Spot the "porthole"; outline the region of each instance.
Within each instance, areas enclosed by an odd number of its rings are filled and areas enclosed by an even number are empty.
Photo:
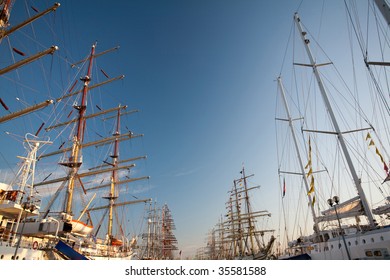
[[[373,255],[372,251],[366,251],[365,253],[367,257],[372,257]]]
[[[348,242],[348,246],[351,246],[351,242],[349,240]]]
[[[363,244],[367,243],[366,242],[365,239],[362,240]]]
[[[384,237],[382,235],[380,238],[381,241],[384,241]]]
[[[371,242],[374,243],[374,238],[371,238]]]
[[[375,250],[374,252],[374,256],[379,257],[383,256],[382,255],[382,252],[378,250]]]

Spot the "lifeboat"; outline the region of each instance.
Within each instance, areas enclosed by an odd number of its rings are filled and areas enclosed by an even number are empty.
[[[78,220],[73,220],[71,221],[72,227],[72,233],[76,233],[81,235],[85,235],[85,236],[91,233],[93,229],[93,226],[89,225],[86,224]]]
[[[123,244],[124,243],[120,240],[115,238],[112,238],[111,243],[112,246],[122,246]]]

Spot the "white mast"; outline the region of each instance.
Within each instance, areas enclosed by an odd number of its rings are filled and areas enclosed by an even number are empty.
[[[338,139],[346,161],[350,170],[356,188],[361,200],[363,207],[365,213],[369,221],[370,226],[373,228],[376,226],[374,219],[364,192],[361,185],[361,181],[357,174],[350,155],[348,150],[342,133],[337,122],[336,118],[327,95],[326,91],[321,78],[318,71],[317,65],[312,54],[309,46],[310,40],[306,38],[306,32],[303,31],[298,14],[296,13],[294,16],[294,20],[298,29],[300,35],[305,47],[308,56],[310,61],[310,67],[312,67],[315,76],[324,102],[328,112],[336,134]]]
[[[25,213],[25,217],[39,214],[40,200],[36,197],[37,193],[34,184],[35,168],[37,160],[37,152],[41,145],[52,144],[52,142],[47,140],[39,140],[38,137],[28,133],[25,137],[25,148],[28,152],[27,157],[20,157],[23,161],[22,165],[18,173],[20,177],[18,194],[17,202],[21,207],[18,217],[16,221],[16,225],[14,229],[14,241],[16,240],[16,236],[18,229],[20,223],[22,219],[22,214]],[[30,188],[29,192],[24,199],[25,188]]]
[[[287,118],[286,120],[282,119],[278,119],[281,120],[288,121],[295,147],[301,171],[307,193],[308,193],[310,188],[309,185],[307,178],[305,174],[305,170],[299,150],[298,145],[298,144],[295,132],[293,128],[293,120],[292,120],[290,112],[286,98],[284,88],[280,77],[277,78],[279,88],[280,88],[282,95],[282,97],[285,108],[287,114]],[[318,233],[319,231],[318,223],[316,220],[316,215],[313,203],[312,202],[312,197],[309,195],[308,197],[314,224],[314,231]]]

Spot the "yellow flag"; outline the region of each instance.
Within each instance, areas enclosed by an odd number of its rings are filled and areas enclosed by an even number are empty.
[[[377,147],[376,149],[376,153],[380,158],[382,162],[383,164],[384,162],[383,158],[378,149]]]
[[[314,205],[316,201],[316,199],[314,195],[312,199],[311,205],[314,206]],[[310,202],[308,202],[308,206],[310,206]]]
[[[312,164],[311,160],[310,158],[306,166],[305,165],[305,169],[309,168]]]
[[[366,141],[369,139],[371,139],[371,136],[369,132],[368,132],[366,137]]]
[[[309,172],[308,170],[307,176],[308,178],[311,174],[312,176],[312,169],[310,166]]]
[[[369,146],[375,146],[375,144],[373,140],[371,138],[370,144],[369,142]]]
[[[308,195],[309,195],[314,192],[314,177],[312,176],[311,178],[310,189],[308,193]]]

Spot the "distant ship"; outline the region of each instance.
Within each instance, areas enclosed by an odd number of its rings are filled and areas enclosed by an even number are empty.
[[[172,214],[167,204],[164,204],[161,209],[157,208],[156,203],[150,203],[149,213],[147,217],[147,223],[145,232],[141,235],[142,243],[139,249],[139,258],[145,260],[171,260],[180,258],[180,252],[178,257],[175,253],[178,249],[177,244],[178,242],[174,233],[176,228]]]
[[[252,198],[252,191],[259,188],[259,186],[248,186],[248,178],[255,175],[246,176],[244,166],[240,172],[241,177],[233,181],[233,186],[229,193],[229,198],[226,204],[227,213],[219,222],[210,234],[207,246],[197,253],[197,259],[216,259],[255,260],[274,259],[273,250],[273,246],[275,242],[275,238],[273,235],[274,229],[260,228],[258,222],[267,217],[271,217],[271,213],[266,210],[255,210],[251,204]]]

